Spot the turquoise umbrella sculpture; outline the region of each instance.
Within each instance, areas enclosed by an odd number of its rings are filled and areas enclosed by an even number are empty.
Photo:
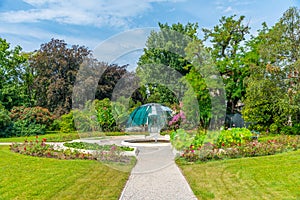
[[[151,123],[153,123],[153,119],[155,119],[155,123],[162,127],[167,124],[167,123],[170,119],[172,115],[172,110],[168,107],[155,103],[150,103],[141,106],[135,109],[130,115],[129,119],[127,123],[127,127],[134,127],[139,126],[148,125]]]

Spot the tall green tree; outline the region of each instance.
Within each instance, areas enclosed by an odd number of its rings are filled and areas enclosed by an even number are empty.
[[[170,104],[178,102],[178,98],[182,97],[184,89],[178,84],[179,79],[190,71],[190,67],[189,63],[185,58],[185,49],[190,41],[197,39],[197,31],[198,25],[190,23],[183,25],[179,23],[170,25],[159,23],[160,31],[152,31],[146,42],[146,48],[144,49],[144,53],[140,58],[138,63],[137,72],[138,75],[141,79],[143,84],[145,84],[149,93],[148,96],[152,96],[152,100],[155,100],[154,96],[159,97],[164,96],[162,103],[168,103]],[[159,101],[163,99],[156,99]]]
[[[300,27],[299,9],[293,7],[287,10],[276,24],[270,28],[263,24],[263,29],[259,32],[258,36],[251,39],[248,44],[250,50],[247,55],[249,63],[253,62],[250,66],[251,74],[247,82],[247,91],[245,101],[245,106],[243,113],[246,120],[254,122],[261,126],[268,127],[274,123],[276,127],[280,127],[288,125],[291,126],[295,123],[299,123],[299,84],[300,80],[299,75],[300,37],[299,39]]]
[[[15,48],[10,48],[10,44],[4,39],[0,38],[0,101],[6,109],[10,110],[14,106],[27,105],[32,103],[29,91],[32,82],[30,69],[28,65],[27,60],[28,55],[22,52],[22,48],[19,46],[13,47]]]
[[[191,42],[185,50],[186,52],[186,59],[190,61],[192,66],[190,71],[184,78],[190,86],[187,92],[190,95],[185,95],[183,103],[183,108],[190,107],[194,104],[191,96],[195,94],[197,101],[198,109],[193,108],[183,109],[185,110],[189,110],[187,113],[187,118],[192,118],[197,119],[197,113],[194,112],[199,112],[199,118],[200,124],[202,128],[208,128],[209,124],[211,128],[217,128],[223,125],[222,119],[224,119],[225,113],[225,92],[223,86],[223,82],[216,67],[210,54],[206,49],[202,42],[203,41],[196,40]],[[192,115],[188,114],[192,112]]]
[[[35,77],[34,81],[35,85],[37,105],[47,108],[52,112],[58,116],[59,116],[70,111],[72,107],[72,91],[80,65],[85,57],[86,57],[90,54],[90,50],[83,46],[74,45],[70,47],[63,40],[53,39],[49,42],[41,45],[40,49],[36,51],[30,59],[30,66],[34,69],[35,73]]]
[[[246,35],[249,34],[250,27],[246,24],[244,24],[245,17],[243,16],[238,17],[235,15],[228,17],[222,17],[217,25],[212,29],[202,29],[204,33],[204,39],[205,41],[209,40],[212,45],[209,49],[216,65],[223,79],[225,85],[227,101],[227,113],[234,113],[238,103],[245,94],[244,78],[249,75],[248,68],[243,62],[245,50],[243,44]]]
[[[100,78],[99,76],[99,82],[97,88],[96,95],[95,93],[95,98],[101,100],[107,98],[111,99],[115,87],[118,82],[127,71],[126,69],[127,65],[121,66],[115,65],[117,64],[114,64],[107,66],[107,68],[104,72]]]

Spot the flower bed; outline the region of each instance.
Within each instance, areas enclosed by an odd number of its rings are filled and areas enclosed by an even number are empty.
[[[282,136],[275,140],[271,140],[260,142],[256,140],[247,142],[243,144],[236,144],[226,148],[219,148],[218,146],[211,143],[206,143],[200,147],[196,148],[192,145],[188,148],[184,150],[180,156],[182,158],[189,162],[202,161],[216,160],[225,159],[247,157],[264,156],[269,155],[273,155],[279,153],[290,151],[294,151],[300,148],[300,136],[290,137],[292,136]]]
[[[179,153],[180,158],[184,159],[189,162],[201,161],[216,160],[233,158],[248,157],[271,155],[288,151],[292,151],[296,150],[300,148],[300,136],[291,136],[283,135],[275,139],[277,140],[272,139],[261,141],[251,139],[251,133],[248,129],[242,128],[236,128],[231,130],[224,130],[216,137],[214,141],[208,142],[204,142],[206,137],[203,133],[199,133],[193,136],[190,135],[184,131],[185,130],[180,129],[170,135],[171,141],[173,146]]]
[[[111,145],[110,148],[106,147],[106,150],[102,150],[96,151],[92,153],[87,152],[87,153],[74,149],[58,149],[53,145],[46,144],[46,139],[44,138],[40,141],[37,136],[35,141],[24,141],[24,143],[14,143],[10,146],[10,150],[14,152],[26,155],[42,157],[61,159],[76,159],[95,160],[107,162],[115,162],[130,163],[131,158],[122,154],[120,149],[115,146],[116,145]]]

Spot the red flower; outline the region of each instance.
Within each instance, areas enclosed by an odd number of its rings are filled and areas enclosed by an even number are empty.
[[[24,147],[24,151],[26,151],[26,147]]]
[[[47,142],[45,141],[48,139],[44,138],[42,140],[43,142]]]
[[[36,138],[38,138],[38,135],[36,135]]]
[[[224,142],[223,144],[222,142],[222,146],[225,146]]]

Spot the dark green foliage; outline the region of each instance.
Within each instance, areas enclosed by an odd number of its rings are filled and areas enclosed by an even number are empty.
[[[32,80],[32,74],[28,65],[27,60],[28,55],[21,53],[22,49],[19,45],[14,48],[10,48],[10,44],[4,39],[0,38],[0,101],[7,110],[10,110],[13,106],[30,105],[32,102],[31,92],[32,92],[31,88]]]
[[[247,88],[244,102],[245,106],[243,110],[243,115],[246,121],[254,123],[258,126],[265,129],[275,123],[278,126],[277,129],[286,126],[292,127],[293,123],[299,123],[299,85],[300,81],[299,70],[299,48],[300,44],[299,40],[300,24],[300,18],[299,9],[294,7],[287,10],[280,19],[273,27],[268,28],[265,23],[256,38],[252,38],[248,44],[249,48],[249,54],[254,61],[250,68],[251,75],[247,81]],[[285,128],[287,132],[291,132],[289,128]]]
[[[71,110],[72,106],[72,91],[80,65],[83,61],[90,53],[88,49],[82,46],[78,46],[74,45],[70,48],[68,46],[63,40],[53,39],[49,42],[41,45],[41,47],[30,59],[30,65],[35,71],[35,78],[34,83],[35,85],[37,105],[47,108],[57,116],[67,113]]]
[[[12,126],[12,123],[10,118],[9,113],[2,105],[0,102],[0,137],[9,137],[10,135],[10,130]]]
[[[95,96],[95,99],[97,99],[101,100],[107,98],[111,99],[112,98],[112,94],[116,85],[118,82],[127,71],[126,70],[127,65],[121,66],[119,66],[114,64],[109,66],[108,66],[106,70],[104,72],[100,78],[99,76],[99,81]]]
[[[300,124],[297,124],[295,125],[291,127],[292,126],[287,126],[283,127],[280,131],[281,134],[290,135],[300,135]]]
[[[209,39],[213,46],[212,48],[209,48],[214,61],[223,79],[225,86],[227,101],[227,113],[234,113],[237,104],[239,100],[241,100],[245,93],[245,89],[244,81],[245,77],[249,76],[248,67],[244,62],[244,52],[243,41],[245,41],[245,37],[249,32],[250,28],[248,25],[244,25],[244,21],[245,17],[241,16],[236,19],[236,15],[228,17],[223,17],[219,20],[220,24],[215,26],[212,30],[207,29],[203,29],[204,35],[204,39],[207,40]]]
[[[152,31],[146,42],[146,48],[144,49],[144,53],[140,58],[138,64],[137,73],[143,83],[148,91],[147,98],[149,99],[147,102],[163,103],[169,105],[176,103],[182,98],[184,91],[184,86],[179,82],[182,76],[186,75],[190,70],[189,61],[185,59],[185,49],[191,40],[198,38],[196,36],[198,25],[196,24],[189,23],[185,26],[179,23],[171,25],[159,23],[160,30],[157,32]]]
[[[116,126],[116,121],[114,118],[112,111],[112,106],[110,100],[107,98],[106,98],[102,100],[95,100],[95,108],[97,112],[97,120],[102,131],[106,131],[104,132],[111,131],[115,131],[119,129],[120,128]]]
[[[21,106],[19,107],[13,107],[10,114],[11,119],[13,123],[12,129],[10,132],[10,136],[28,136],[33,135],[44,134],[49,127],[53,123],[54,119],[53,115],[46,108],[38,107],[27,108],[22,106]]]

